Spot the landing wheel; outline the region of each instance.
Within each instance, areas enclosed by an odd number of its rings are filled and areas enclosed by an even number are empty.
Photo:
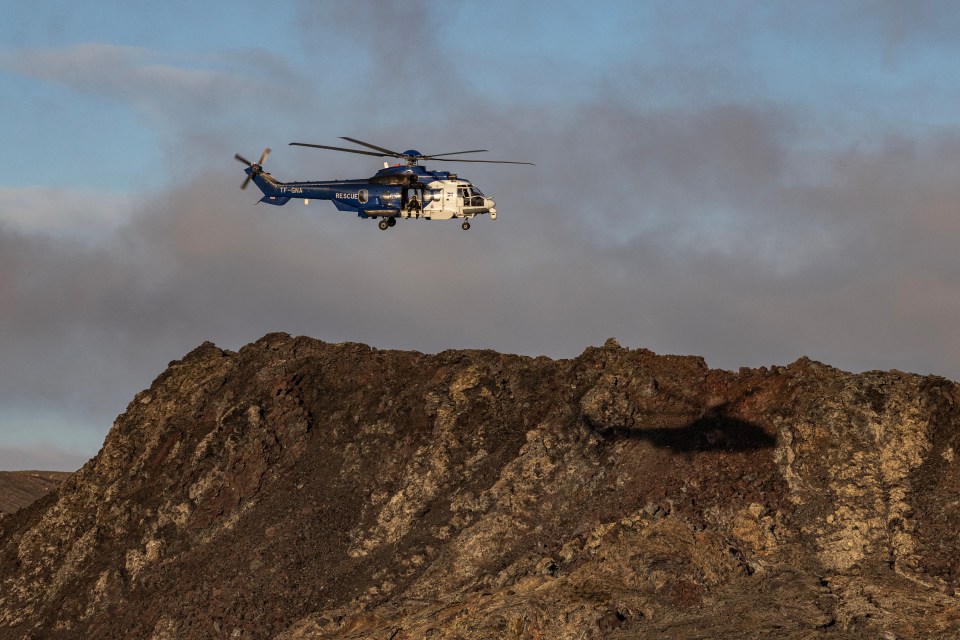
[[[396,218],[388,218],[387,220],[389,228],[390,227],[392,227],[396,225]]]
[[[386,230],[388,229],[390,225],[387,219],[381,219],[378,223],[378,227],[382,230]]]
[[[464,221],[461,226],[463,230],[469,230],[471,225],[470,224],[468,221]]]

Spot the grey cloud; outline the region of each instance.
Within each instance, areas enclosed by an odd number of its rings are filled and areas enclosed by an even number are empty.
[[[470,71],[457,67],[457,48],[483,45],[483,27],[478,25],[469,32],[451,33],[451,17],[464,12],[464,7],[453,4],[439,5],[423,0],[387,3],[376,0],[358,0],[348,3],[323,0],[299,2],[298,31],[303,47],[322,62],[327,80],[316,78],[329,93],[326,97],[351,106],[355,121],[362,120],[369,132],[387,129],[406,131],[428,130],[435,126],[436,119],[469,103],[477,97],[467,78]],[[457,43],[453,50],[448,46]]]
[[[887,61],[891,62],[908,47],[924,46],[933,41],[941,44],[956,45],[955,35],[960,25],[960,10],[955,3],[944,0],[922,0],[908,4],[891,0],[861,0],[848,9],[848,24],[851,28],[858,29],[876,30],[881,36]]]
[[[113,193],[92,189],[68,189],[62,188],[45,190],[40,198],[36,187],[0,187],[0,225],[6,225],[14,230],[29,234],[38,234],[96,241],[92,236],[114,231],[126,223],[135,204],[135,200],[131,195]]]

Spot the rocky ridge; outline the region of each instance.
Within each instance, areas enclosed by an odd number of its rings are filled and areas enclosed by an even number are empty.
[[[32,471],[0,471],[0,517],[5,514],[10,514],[31,503],[55,488],[71,474],[64,472]]]
[[[515,356],[486,351],[450,351],[430,356],[272,334],[234,353],[206,343],[170,367],[119,416],[98,455],[56,490],[0,522],[0,638],[473,638],[552,639],[668,637],[811,638],[955,638],[960,632],[960,541],[959,390],[952,381],[891,371],[850,374],[807,359],[772,369],[710,370],[703,360],[621,348],[614,340],[567,361]]]

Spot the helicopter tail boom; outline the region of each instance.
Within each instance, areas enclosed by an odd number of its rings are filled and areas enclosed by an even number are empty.
[[[283,183],[276,180],[269,174],[261,171],[262,172],[253,172],[250,177],[253,182],[260,190],[264,194],[259,202],[280,206],[286,204],[291,198],[283,194]]]

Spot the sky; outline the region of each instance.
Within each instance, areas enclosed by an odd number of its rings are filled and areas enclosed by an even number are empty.
[[[6,158],[0,177],[0,469],[76,469],[97,452],[114,419],[167,365],[207,339],[234,350],[272,331],[425,352],[472,347],[567,359],[614,336],[625,347],[704,356],[710,366],[727,369],[788,364],[803,355],[849,371],[892,369],[960,378],[960,39],[960,5],[949,1],[849,0],[794,3],[701,0],[578,2],[371,0],[295,2],[128,2],[53,0],[6,5],[0,28],[0,140]],[[471,164],[452,167],[497,201],[498,219],[478,219],[467,233],[454,221],[403,221],[387,232],[323,202],[256,207],[257,190],[239,191],[244,174],[233,153],[253,158],[271,146],[267,169],[281,181],[368,177],[380,167],[377,158],[287,146],[292,141],[341,145],[340,135],[429,154],[483,148],[488,158],[534,162],[536,166]]]

